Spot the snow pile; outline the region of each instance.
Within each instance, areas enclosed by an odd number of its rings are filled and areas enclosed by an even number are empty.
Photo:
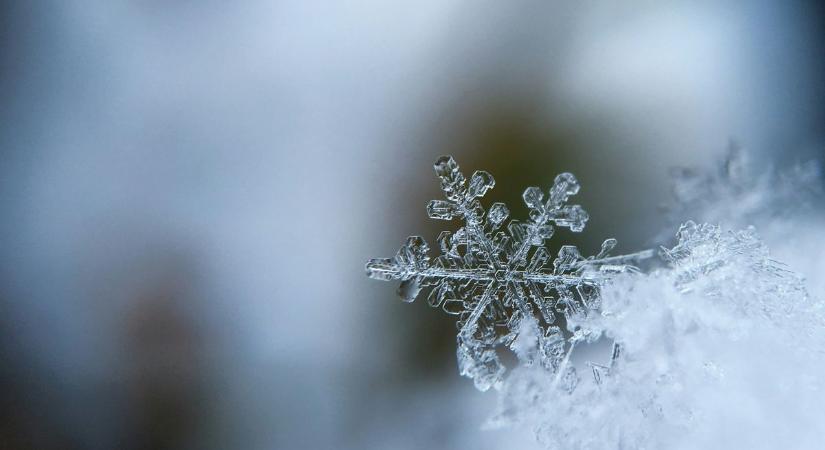
[[[730,231],[714,224],[687,222],[678,229],[676,246],[661,250],[662,267],[647,274],[623,274],[601,289],[601,310],[567,323],[573,345],[614,346],[613,356],[608,353],[600,360],[574,361],[555,374],[525,365],[513,371],[502,386],[499,411],[488,423],[492,426],[528,426],[548,449],[820,448],[825,435],[825,314],[817,265],[808,263],[824,242],[821,233],[806,233],[807,253],[798,240],[791,244],[778,240],[779,232],[794,236],[794,218],[782,215],[782,228],[773,220],[775,208],[745,203],[746,213],[729,203],[730,216],[766,225],[786,255],[798,255],[795,266],[813,270],[814,284],[774,259],[753,227]],[[776,192],[763,192],[771,185],[760,183],[740,193],[750,198],[767,198],[779,203]],[[536,340],[526,329],[514,346],[519,354],[529,354]],[[715,216],[725,209],[715,202],[711,212],[698,206],[694,213]],[[720,186],[704,186],[706,190],[728,189]],[[780,197],[790,201],[791,191]]]

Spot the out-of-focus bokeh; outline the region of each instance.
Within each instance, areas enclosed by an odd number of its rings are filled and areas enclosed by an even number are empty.
[[[557,172],[574,171],[584,187],[577,199],[592,215],[583,235],[558,234],[592,251],[604,237],[617,237],[623,252],[644,248],[667,225],[658,208],[668,199],[668,167],[679,165],[712,166],[732,138],[767,166],[821,157],[825,132],[824,10],[813,2],[698,2],[422,1],[401,5],[388,2],[7,0],[0,5],[0,447],[12,449],[154,449],[531,448],[533,436],[518,430],[480,430],[496,396],[477,392],[456,373],[453,320],[421,303],[401,304],[391,285],[367,280],[362,269],[366,258],[392,255],[406,236],[420,233],[431,243],[442,225],[427,222],[424,205],[440,193],[430,164],[441,154],[453,154],[466,170],[487,169],[498,181],[488,198],[509,203],[515,216],[524,216],[519,194],[528,185],[548,186]]]

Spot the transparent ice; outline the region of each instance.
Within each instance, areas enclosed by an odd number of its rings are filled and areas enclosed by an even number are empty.
[[[445,196],[444,200],[432,200],[426,207],[430,218],[444,220],[459,219],[464,223],[457,231],[442,231],[437,240],[440,254],[431,260],[427,243],[421,236],[410,236],[393,257],[370,259],[366,265],[366,273],[373,279],[401,281],[397,292],[403,301],[410,302],[426,291],[429,305],[458,316],[457,355],[460,374],[472,378],[476,387],[482,391],[501,386],[505,369],[496,350],[504,345],[515,352],[524,366],[539,366],[555,376],[556,384],[574,389],[577,377],[569,362],[570,354],[582,335],[570,330],[568,323],[581,321],[599,309],[600,290],[610,278],[618,274],[636,271],[635,263],[653,255],[652,250],[617,257],[609,255],[617,243],[615,239],[606,239],[597,255],[584,257],[574,245],[563,245],[554,259],[544,245],[553,235],[556,227],[563,227],[575,232],[582,232],[589,217],[581,205],[567,205],[569,198],[579,192],[580,186],[571,173],[560,173],[547,193],[536,187],[527,187],[522,196],[530,211],[527,221],[509,220],[509,210],[504,203],[493,203],[486,211],[479,200],[496,185],[493,176],[485,171],[477,171],[467,180],[452,157],[444,156],[437,160],[434,167]],[[536,345],[525,345],[519,335],[529,337]]]

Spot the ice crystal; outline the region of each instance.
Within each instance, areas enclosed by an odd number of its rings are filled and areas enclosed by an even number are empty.
[[[592,365],[597,376],[591,383],[581,383],[571,392],[556,378],[524,366],[514,370],[503,385],[500,406],[490,424],[525,426],[535,431],[540,442],[550,449],[678,448],[775,448],[791,442],[793,448],[814,448],[822,434],[817,426],[825,415],[821,377],[825,331],[823,304],[808,294],[803,278],[771,258],[767,248],[752,228],[729,232],[715,225],[688,222],[679,228],[677,245],[661,250],[666,267],[648,273],[620,275],[602,289],[600,314],[592,314],[577,323],[578,330],[591,341],[605,335],[622,351],[604,366]],[[782,431],[763,433],[767,424]]]
[[[768,248],[760,238],[753,226],[737,231],[725,231],[719,226],[688,221],[678,229],[678,245],[669,249],[663,248],[661,253],[664,260],[669,263],[674,286],[682,293],[696,292],[707,298],[730,302],[732,298],[735,306],[745,316],[757,314],[770,321],[785,325],[794,333],[801,333],[795,340],[799,346],[811,343],[811,338],[802,335],[811,335],[816,328],[822,329],[824,325],[821,302],[809,298],[804,277],[791,270],[783,263],[771,258]]]
[[[496,350],[502,346],[509,346],[526,366],[536,365],[558,375],[556,379],[573,389],[576,377],[572,367],[567,364],[573,346],[581,336],[563,329],[565,322],[578,321],[599,308],[599,290],[613,274],[635,271],[635,261],[652,256],[650,251],[620,256],[608,256],[617,243],[616,239],[605,239],[597,256],[584,257],[574,245],[563,245],[553,260],[544,243],[553,236],[555,227],[565,227],[574,232],[582,232],[589,217],[581,205],[567,205],[569,198],[579,192],[579,183],[571,173],[557,175],[546,195],[539,187],[528,187],[523,194],[523,200],[530,210],[528,221],[508,220],[509,210],[504,203],[493,203],[486,212],[479,199],[496,185],[493,176],[485,171],[477,171],[467,180],[451,156],[438,158],[434,166],[446,199],[430,201],[426,209],[430,218],[444,220],[461,219],[464,225],[454,232],[444,231],[437,237],[440,255],[431,260],[427,243],[421,236],[410,236],[394,257],[371,259],[366,263],[366,272],[372,278],[382,280],[400,280],[398,294],[404,302],[410,302],[429,289],[428,303],[458,317],[457,356],[460,373],[474,380],[475,386],[482,391],[500,385],[505,369]],[[521,334],[534,336],[537,346],[520,348],[516,338]]]

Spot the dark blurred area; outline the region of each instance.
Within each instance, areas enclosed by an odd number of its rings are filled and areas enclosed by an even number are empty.
[[[515,218],[527,215],[520,196],[526,186],[549,186],[558,172],[572,171],[584,186],[576,199],[592,217],[584,233],[558,232],[555,245],[575,243],[591,254],[606,237],[618,237],[621,252],[647,248],[667,224],[659,208],[669,197],[668,167],[683,165],[713,167],[733,138],[766,167],[822,158],[825,133],[824,11],[815,2],[496,2],[426,1],[405,5],[359,2],[75,1],[11,1],[0,2],[0,403],[0,449],[531,448],[533,437],[513,430],[479,431],[495,395],[478,393],[456,370],[454,320],[421,303],[403,304],[394,297],[395,286],[368,281],[362,272],[366,258],[392,255],[406,236],[420,234],[430,242],[449,224],[427,221],[424,205],[441,194],[431,164],[441,154],[453,154],[467,173],[483,168],[495,175],[496,188],[484,199],[507,202]]]

